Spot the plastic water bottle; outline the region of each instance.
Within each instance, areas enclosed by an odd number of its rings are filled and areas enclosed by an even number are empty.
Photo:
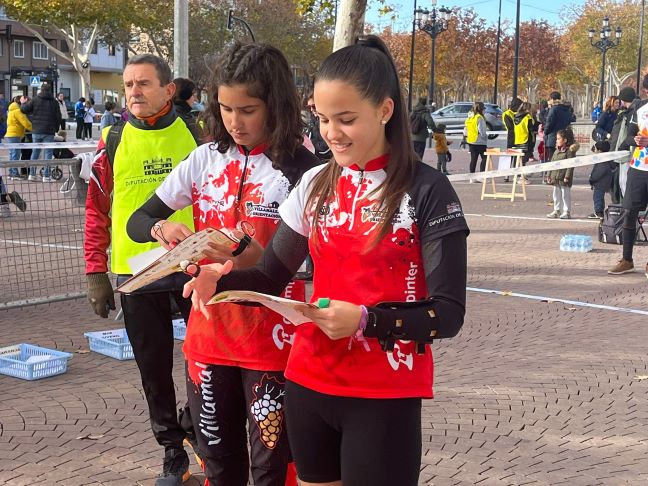
[[[579,252],[585,252],[585,243],[584,236],[582,235],[576,235],[576,250]]]
[[[573,252],[577,251],[577,243],[575,235],[567,235],[568,237],[568,249],[567,251]]]
[[[567,242],[566,237],[564,234],[561,238],[560,243],[560,251],[567,251]]]

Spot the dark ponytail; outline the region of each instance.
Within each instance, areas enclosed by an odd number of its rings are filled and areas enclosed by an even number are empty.
[[[380,227],[380,232],[372,242],[373,246],[387,234],[392,226],[392,221],[400,206],[403,197],[413,177],[417,158],[413,151],[408,116],[402,95],[396,67],[388,48],[379,37],[372,35],[359,37],[354,45],[343,48],[329,55],[323,62],[315,77],[315,84],[319,81],[341,81],[354,87],[362,98],[378,106],[387,98],[391,98],[394,103],[393,113],[385,127],[385,133],[390,149],[390,158],[385,170],[387,179],[375,190],[379,194],[378,203],[385,215]],[[314,208],[317,216],[324,205],[334,194],[341,169],[333,158],[326,167],[312,181],[306,208]],[[317,242],[316,224],[313,224],[313,239]]]

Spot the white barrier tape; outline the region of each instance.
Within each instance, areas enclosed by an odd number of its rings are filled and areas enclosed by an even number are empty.
[[[629,162],[630,151],[616,151],[612,152],[600,153],[566,159],[521,167],[472,173],[456,174],[448,176],[448,179],[453,182],[460,181],[465,181],[476,178],[480,180],[486,178],[503,177],[546,172],[556,170],[588,166],[603,162],[612,161],[619,163]],[[503,152],[498,156],[507,156],[507,152]]]
[[[445,133],[447,134],[445,135],[462,135],[463,137],[463,130],[461,129],[447,129]],[[498,131],[486,131],[487,135],[504,135],[508,133],[506,130],[502,130]]]
[[[498,295],[510,297],[515,297],[522,298],[550,303],[559,303],[574,306],[586,307],[595,309],[617,311],[648,316],[648,311],[644,310],[599,304],[594,304],[586,302],[570,300],[558,298],[512,292],[478,288],[466,287],[468,291]]]
[[[0,144],[0,151],[7,151],[13,149],[58,149],[62,148],[75,149],[87,149],[96,150],[98,142],[98,140],[93,142],[88,141],[72,142],[62,142],[16,143],[4,143]]]

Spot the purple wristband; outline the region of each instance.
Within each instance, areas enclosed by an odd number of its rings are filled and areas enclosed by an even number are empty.
[[[358,330],[357,334],[358,334],[362,335],[364,331],[366,328],[368,321],[368,313],[367,308],[363,305],[360,306],[361,310],[361,315],[359,323]]]

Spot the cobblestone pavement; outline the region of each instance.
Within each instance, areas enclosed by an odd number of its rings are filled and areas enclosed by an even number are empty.
[[[472,231],[469,241],[469,290],[466,322],[459,337],[435,344],[435,399],[424,403],[421,484],[446,485],[625,485],[648,484],[648,359],[645,352],[648,321],[648,281],[642,270],[648,258],[648,246],[635,247],[636,274],[609,276],[605,271],[620,257],[621,247],[596,243],[591,253],[565,253],[558,250],[559,237],[564,233],[596,234],[596,223],[586,219],[546,220],[550,189],[535,178],[528,188],[528,201],[479,201],[480,185],[456,183]],[[89,352],[83,332],[121,327],[118,323],[93,317],[85,302],[78,300],[0,312],[0,347],[25,341],[74,353],[67,374],[33,382],[0,376],[0,483],[10,485],[153,485],[163,454],[152,437],[135,361],[118,361]],[[573,190],[574,218],[583,218],[591,211],[591,192],[585,184],[587,170],[580,170]],[[180,343],[176,347],[176,382],[184,389]],[[449,169],[458,172],[465,170],[465,154],[457,153]],[[561,303],[554,299],[566,299],[576,303]],[[541,297],[532,300],[518,294]]]

